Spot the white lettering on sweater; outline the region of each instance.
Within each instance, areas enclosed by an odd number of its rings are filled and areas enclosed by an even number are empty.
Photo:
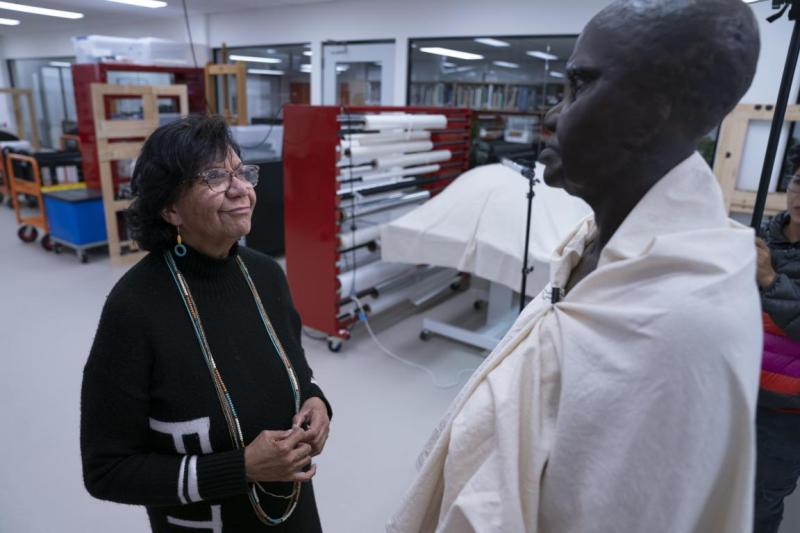
[[[191,435],[198,435],[202,452],[204,454],[209,454],[213,452],[210,441],[210,417],[204,417],[196,419],[180,422],[165,422],[150,418],[150,428],[157,432],[167,434],[172,436],[177,452],[183,454],[187,454],[184,439],[184,438]]]
[[[167,522],[178,527],[193,529],[206,529],[211,530],[212,533],[222,533],[221,505],[213,505],[211,508],[211,519],[208,521],[195,521],[179,519],[169,516],[167,518]]]

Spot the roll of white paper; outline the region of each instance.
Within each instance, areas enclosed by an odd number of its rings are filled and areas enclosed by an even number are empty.
[[[423,165],[446,161],[452,158],[452,153],[448,150],[437,150],[439,151],[426,152],[418,154],[413,154],[398,156],[394,156],[378,158],[373,161],[374,168],[382,168],[405,167],[415,165]]]
[[[363,228],[350,232],[347,232],[339,234],[342,249],[347,249],[362,245],[375,240],[380,236],[381,227],[377,225]]]
[[[407,142],[429,140],[432,134],[429,131],[420,130],[418,131],[400,131],[394,132],[386,131],[378,133],[355,134],[346,136],[341,143],[342,150],[355,146],[367,146],[398,142]]]
[[[349,168],[340,168],[339,173],[338,180],[348,180],[356,178],[361,176],[367,174],[374,172],[374,168],[371,162],[367,165],[353,167]],[[344,158],[341,162],[345,162]]]
[[[367,182],[349,183],[342,186],[337,192],[338,195],[342,196],[347,194],[356,193],[377,188],[379,187],[401,183],[406,183],[413,184],[416,180],[412,177],[395,177],[382,178],[373,180]]]
[[[430,141],[418,141],[416,142],[399,142],[395,143],[353,147],[345,150],[345,158],[350,157],[363,161],[367,161],[378,156],[393,154],[404,154],[431,151],[434,144]]]
[[[442,129],[447,127],[447,118],[445,115],[405,114],[378,114],[365,116],[365,129],[380,130],[398,128],[402,128],[408,130],[435,129]]]
[[[435,164],[429,165],[410,167],[398,170],[392,170],[376,172],[362,175],[361,178],[364,182],[373,180],[384,179],[394,177],[400,177],[412,175],[421,175],[436,172],[440,170],[440,165]]]
[[[417,267],[411,265],[398,263],[389,263],[381,261],[367,265],[363,268],[341,274],[338,277],[341,284],[340,293],[342,298],[349,296],[351,292],[354,282],[356,292],[373,287],[381,283],[410,271],[414,271]]]

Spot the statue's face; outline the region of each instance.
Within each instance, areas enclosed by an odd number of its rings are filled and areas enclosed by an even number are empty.
[[[590,22],[581,35],[567,66],[569,84],[562,102],[548,113],[544,123],[553,133],[539,159],[547,168],[543,176],[548,185],[559,187],[590,202],[601,198],[623,173],[642,146],[653,134],[654,118],[659,112],[655,97],[644,89],[645,74],[637,71],[636,65],[648,54],[648,50],[630,46],[624,39],[624,29],[618,28],[600,27]]]

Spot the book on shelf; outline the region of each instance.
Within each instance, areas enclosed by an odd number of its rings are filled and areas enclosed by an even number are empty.
[[[534,113],[543,106],[539,100],[543,97],[538,87],[531,85],[522,85],[495,83],[478,84],[474,83],[442,82],[412,82],[410,89],[410,102],[415,105],[425,105],[451,107],[467,107],[480,110],[491,110],[501,112]],[[556,95],[548,94],[548,103]]]

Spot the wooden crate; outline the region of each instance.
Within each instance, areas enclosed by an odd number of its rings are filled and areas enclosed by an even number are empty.
[[[762,104],[739,104],[723,121],[717,145],[714,168],[714,172],[721,185],[725,199],[728,212],[752,213],[755,206],[757,192],[737,189],[736,184],[743,158],[748,130],[751,121],[761,121],[772,122],[774,114],[774,106]],[[764,215],[773,215],[786,209],[786,192],[775,192],[768,195],[765,208]],[[784,121],[789,122],[800,121],[800,105],[789,106]]]
[[[188,93],[186,85],[153,86],[123,85],[115,85],[92,83],[91,88],[100,176],[108,238],[108,244],[112,265],[116,266],[134,263],[143,257],[144,252],[138,250],[135,242],[121,239],[118,222],[118,214],[130,208],[131,199],[117,199],[112,167],[113,162],[128,160],[137,158],[146,139],[159,125],[158,99],[166,97],[178,98],[180,115],[185,117],[188,113]],[[141,98],[143,111],[141,120],[123,120],[107,118],[107,102],[114,98],[133,98]]]

